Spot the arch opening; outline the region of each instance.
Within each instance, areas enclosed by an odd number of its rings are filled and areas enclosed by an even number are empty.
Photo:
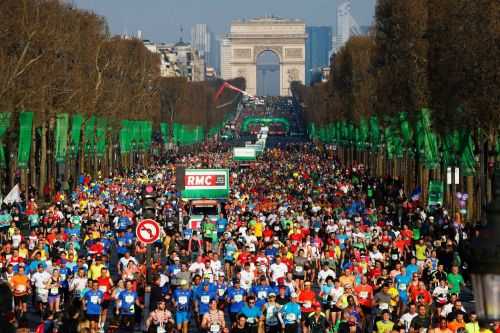
[[[265,50],[258,55],[256,59],[257,83],[257,96],[279,96],[281,87],[280,86],[280,60],[278,55],[273,51],[269,50]]]

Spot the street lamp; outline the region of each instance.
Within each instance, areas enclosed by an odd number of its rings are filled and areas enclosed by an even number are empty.
[[[497,169],[494,177],[495,193],[494,198],[487,211],[487,226],[481,232],[478,238],[472,245],[472,260],[471,269],[472,281],[476,303],[476,310],[480,318],[490,321],[500,320],[500,169]]]

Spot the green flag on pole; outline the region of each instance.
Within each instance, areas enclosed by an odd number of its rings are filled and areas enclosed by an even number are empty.
[[[439,160],[438,142],[436,134],[433,132],[431,127],[430,110],[423,108],[420,114],[419,124],[417,127],[419,133],[416,134],[422,136],[417,139],[423,151],[424,162],[427,169],[434,169],[438,166]]]
[[[93,153],[95,149],[95,132],[96,118],[95,116],[91,116],[86,122],[84,131],[85,133],[85,150],[86,154]]]
[[[55,156],[56,162],[61,163],[65,161],[67,151],[68,139],[69,116],[66,112],[61,114],[57,114],[56,119],[55,143]]]
[[[122,154],[126,154],[130,153],[131,145],[131,141],[130,124],[129,126],[130,121],[124,119],[121,123],[121,128],[119,133],[120,145],[120,150]]]
[[[444,197],[443,192],[444,194],[444,187],[443,182],[434,180],[429,181],[429,190],[428,205],[430,206],[434,205],[438,205],[438,204],[442,206]]]
[[[18,168],[24,169],[28,167],[28,162],[29,162],[32,138],[33,112],[21,112],[19,116],[19,126],[20,130],[19,135],[18,158]]]
[[[83,120],[83,119],[82,115],[76,114],[72,116],[71,132],[70,149],[70,153],[73,157],[78,156],[80,144],[81,136],[81,131]]]
[[[98,117],[96,123],[96,151],[97,157],[102,158],[104,157],[106,150],[106,138],[107,120],[102,117]]]
[[[474,141],[470,133],[465,136],[465,140],[460,158],[460,168],[463,176],[471,176],[475,174],[476,167],[475,152],[475,146]]]
[[[150,121],[146,121],[144,122],[143,135],[143,139],[144,149],[148,151],[149,150],[150,150],[152,143],[152,122]]]

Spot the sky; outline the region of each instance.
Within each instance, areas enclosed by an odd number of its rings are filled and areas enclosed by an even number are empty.
[[[190,41],[190,27],[197,23],[204,23],[208,25],[209,29],[219,36],[229,31],[230,22],[237,19],[246,19],[263,16],[276,16],[286,18],[295,18],[304,20],[306,24],[312,26],[327,25],[335,28],[336,22],[336,7],[345,0],[67,0],[79,8],[91,10],[106,18],[112,34],[123,34],[136,35],[138,30],[142,31],[143,38],[158,42],[173,42],[179,40],[181,34],[180,29],[182,25],[184,31],[182,36],[185,41]],[[360,25],[370,25],[373,21],[374,10],[376,0],[352,0],[352,15]]]

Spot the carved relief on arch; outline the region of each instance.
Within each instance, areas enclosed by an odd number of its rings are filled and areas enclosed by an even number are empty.
[[[237,77],[245,77],[246,79],[247,74],[247,70],[244,68],[238,68],[237,71]]]
[[[288,76],[288,81],[291,82],[300,80],[299,70],[296,68],[291,68],[290,70],[289,68],[287,72]]]
[[[281,46],[255,46],[254,49],[254,60],[256,64],[257,60],[257,59],[260,54],[265,51],[271,51],[275,53],[278,57],[281,64],[283,61],[283,47]]]

